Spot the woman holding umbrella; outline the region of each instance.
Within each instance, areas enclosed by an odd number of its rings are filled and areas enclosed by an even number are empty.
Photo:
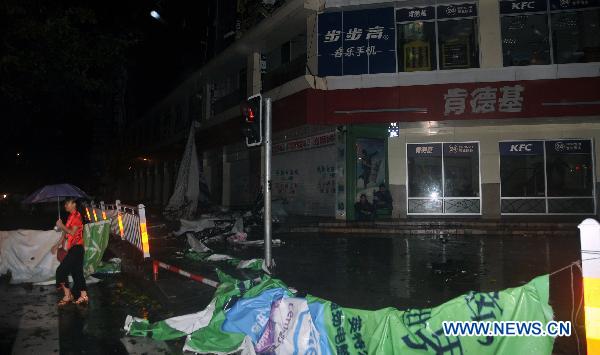
[[[52,253],[57,253],[58,249],[61,248],[66,240],[67,244],[66,248],[67,252],[56,271],[56,279],[57,287],[63,290],[64,296],[58,305],[63,306],[74,301],[73,293],[81,293],[75,304],[87,304],[89,300],[87,293],[85,278],[83,272],[84,251],[83,240],[83,220],[81,215],[77,210],[77,203],[75,198],[67,198],[64,204],[64,208],[69,214],[66,225],[59,217],[55,225],[64,233],[59,241],[52,249]],[[69,287],[68,274],[72,275],[74,281],[73,292]]]

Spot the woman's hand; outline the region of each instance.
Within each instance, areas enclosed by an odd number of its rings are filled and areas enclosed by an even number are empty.
[[[64,224],[61,219],[59,219],[55,222],[57,223],[55,224],[58,228],[63,229],[64,225]]]
[[[56,254],[59,247],[58,243],[57,245],[56,243],[51,249],[51,253],[54,254]]]

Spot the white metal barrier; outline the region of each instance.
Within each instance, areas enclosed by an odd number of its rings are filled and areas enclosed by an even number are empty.
[[[87,220],[91,222],[96,222],[99,220],[110,220],[111,232],[132,244],[142,252],[145,258],[150,257],[148,236],[147,229],[147,223],[145,213],[145,207],[142,203],[137,206],[132,206],[123,204],[117,199],[114,204],[106,204],[102,200],[98,205],[94,201],[88,206],[86,206],[85,211]]]

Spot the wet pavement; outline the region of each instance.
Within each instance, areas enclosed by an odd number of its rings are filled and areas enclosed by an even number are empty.
[[[60,297],[53,286],[11,285],[4,281],[0,286],[0,303],[2,307],[0,314],[0,354],[155,354],[169,354],[173,353],[168,344],[147,339],[126,337],[122,328],[126,314],[137,314],[142,315],[151,313],[157,316],[171,316],[160,305],[146,296],[132,284],[128,286],[124,286],[124,276],[111,276],[111,278],[96,284],[89,285],[90,303],[86,306],[79,306],[72,304],[58,309],[56,304]]]
[[[536,276],[552,272],[580,258],[579,238],[571,236],[439,236],[349,235],[291,233],[274,236],[283,240],[285,245],[272,249],[277,265],[274,275],[303,293],[309,293],[335,302],[346,307],[373,309],[392,306],[400,309],[432,307],[472,290],[491,291],[522,285]],[[152,321],[200,310],[210,301],[211,288],[161,270],[160,279],[153,287],[159,292],[149,292],[148,284],[127,275],[112,275],[102,282],[90,286],[91,304],[85,308],[72,306],[57,311],[55,304],[59,298],[53,287],[10,285],[0,281],[0,353],[121,354],[179,353],[183,342],[155,342],[149,339],[126,337],[122,329],[126,315],[146,317]],[[568,269],[551,277],[551,297],[556,319],[571,320],[580,295],[580,275],[574,274],[574,290],[570,288],[571,275]],[[166,261],[209,277],[216,277],[210,266],[194,264],[174,255],[185,246],[184,238],[165,240],[153,232],[152,255],[170,255]],[[244,259],[262,256],[262,249],[257,247],[235,248],[223,244],[214,246],[215,252],[223,252]],[[569,339],[559,339],[553,351],[558,354],[576,353],[576,340],[574,336]]]

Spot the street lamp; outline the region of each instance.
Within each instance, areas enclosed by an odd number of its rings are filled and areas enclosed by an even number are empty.
[[[161,21],[161,17],[159,13],[155,10],[153,10],[150,12],[150,16],[159,21]]]

